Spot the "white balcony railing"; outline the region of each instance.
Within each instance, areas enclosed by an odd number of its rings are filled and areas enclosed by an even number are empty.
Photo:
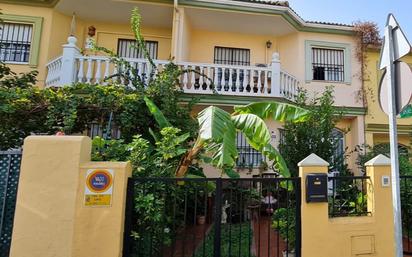
[[[245,96],[280,97],[286,98],[290,100],[294,100],[300,83],[298,79],[286,72],[280,70],[279,55],[274,53],[271,64],[267,67],[245,66],[238,66],[214,64],[208,64],[181,62],[176,63],[181,69],[186,71],[180,76],[180,85],[185,93],[200,94],[213,94],[215,93],[224,95]],[[77,40],[73,37],[69,37],[69,43],[64,48],[63,55],[47,64],[48,74],[46,80],[46,87],[56,87],[73,83],[80,82],[94,84],[106,84],[111,81],[106,79],[117,73],[119,68],[110,62],[109,57],[101,56],[82,56],[75,44]],[[126,59],[136,70],[138,75],[142,77],[151,73],[151,67],[145,59]],[[156,72],[163,70],[168,61],[163,61],[155,60]]]

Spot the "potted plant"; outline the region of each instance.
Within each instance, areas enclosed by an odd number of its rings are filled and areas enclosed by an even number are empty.
[[[287,244],[287,249],[283,253],[283,257],[295,257],[295,251],[296,233],[295,228],[296,230],[296,219],[294,210],[289,210],[289,211],[285,208],[279,208],[274,212],[272,225],[278,232],[283,239]]]

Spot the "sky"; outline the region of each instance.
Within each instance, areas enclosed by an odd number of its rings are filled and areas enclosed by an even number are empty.
[[[304,20],[345,23],[346,24],[351,24],[355,21],[373,21],[378,23],[382,36],[388,13],[393,13],[398,21],[402,29],[411,43],[412,39],[412,0],[289,0],[290,5]]]

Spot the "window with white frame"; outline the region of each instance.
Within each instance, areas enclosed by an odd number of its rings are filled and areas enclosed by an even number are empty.
[[[333,81],[342,82],[345,80],[345,55],[344,50],[340,49],[331,49],[314,47],[311,49],[312,53],[312,68],[313,80],[329,81]]]
[[[137,59],[145,58],[142,50],[136,46],[136,40],[128,39],[119,39],[118,42],[118,54],[120,57],[129,58],[139,58]],[[152,59],[157,59],[158,57],[158,42],[156,41],[145,41],[146,47],[148,51],[149,55]]]
[[[32,43],[33,25],[30,24],[14,23],[5,22],[5,23],[0,24],[0,61],[8,62],[25,63],[29,63],[30,56],[30,52]]]

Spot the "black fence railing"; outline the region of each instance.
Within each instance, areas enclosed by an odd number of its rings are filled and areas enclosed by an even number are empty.
[[[371,177],[365,176],[337,176],[335,177],[329,177],[329,188],[328,192],[329,198],[329,216],[332,217],[359,216],[366,216],[370,214],[367,207],[367,184]]]
[[[400,176],[400,181],[401,201],[402,221],[403,239],[403,243],[404,253],[409,255],[407,256],[412,256],[412,176]]]
[[[135,178],[129,180],[125,238],[124,245],[124,257],[189,257],[263,257],[300,256],[300,178],[263,178],[231,179],[209,178]]]
[[[0,257],[5,257],[9,256],[13,227],[14,216],[16,203],[18,184],[20,173],[21,155],[21,151],[0,151]]]

